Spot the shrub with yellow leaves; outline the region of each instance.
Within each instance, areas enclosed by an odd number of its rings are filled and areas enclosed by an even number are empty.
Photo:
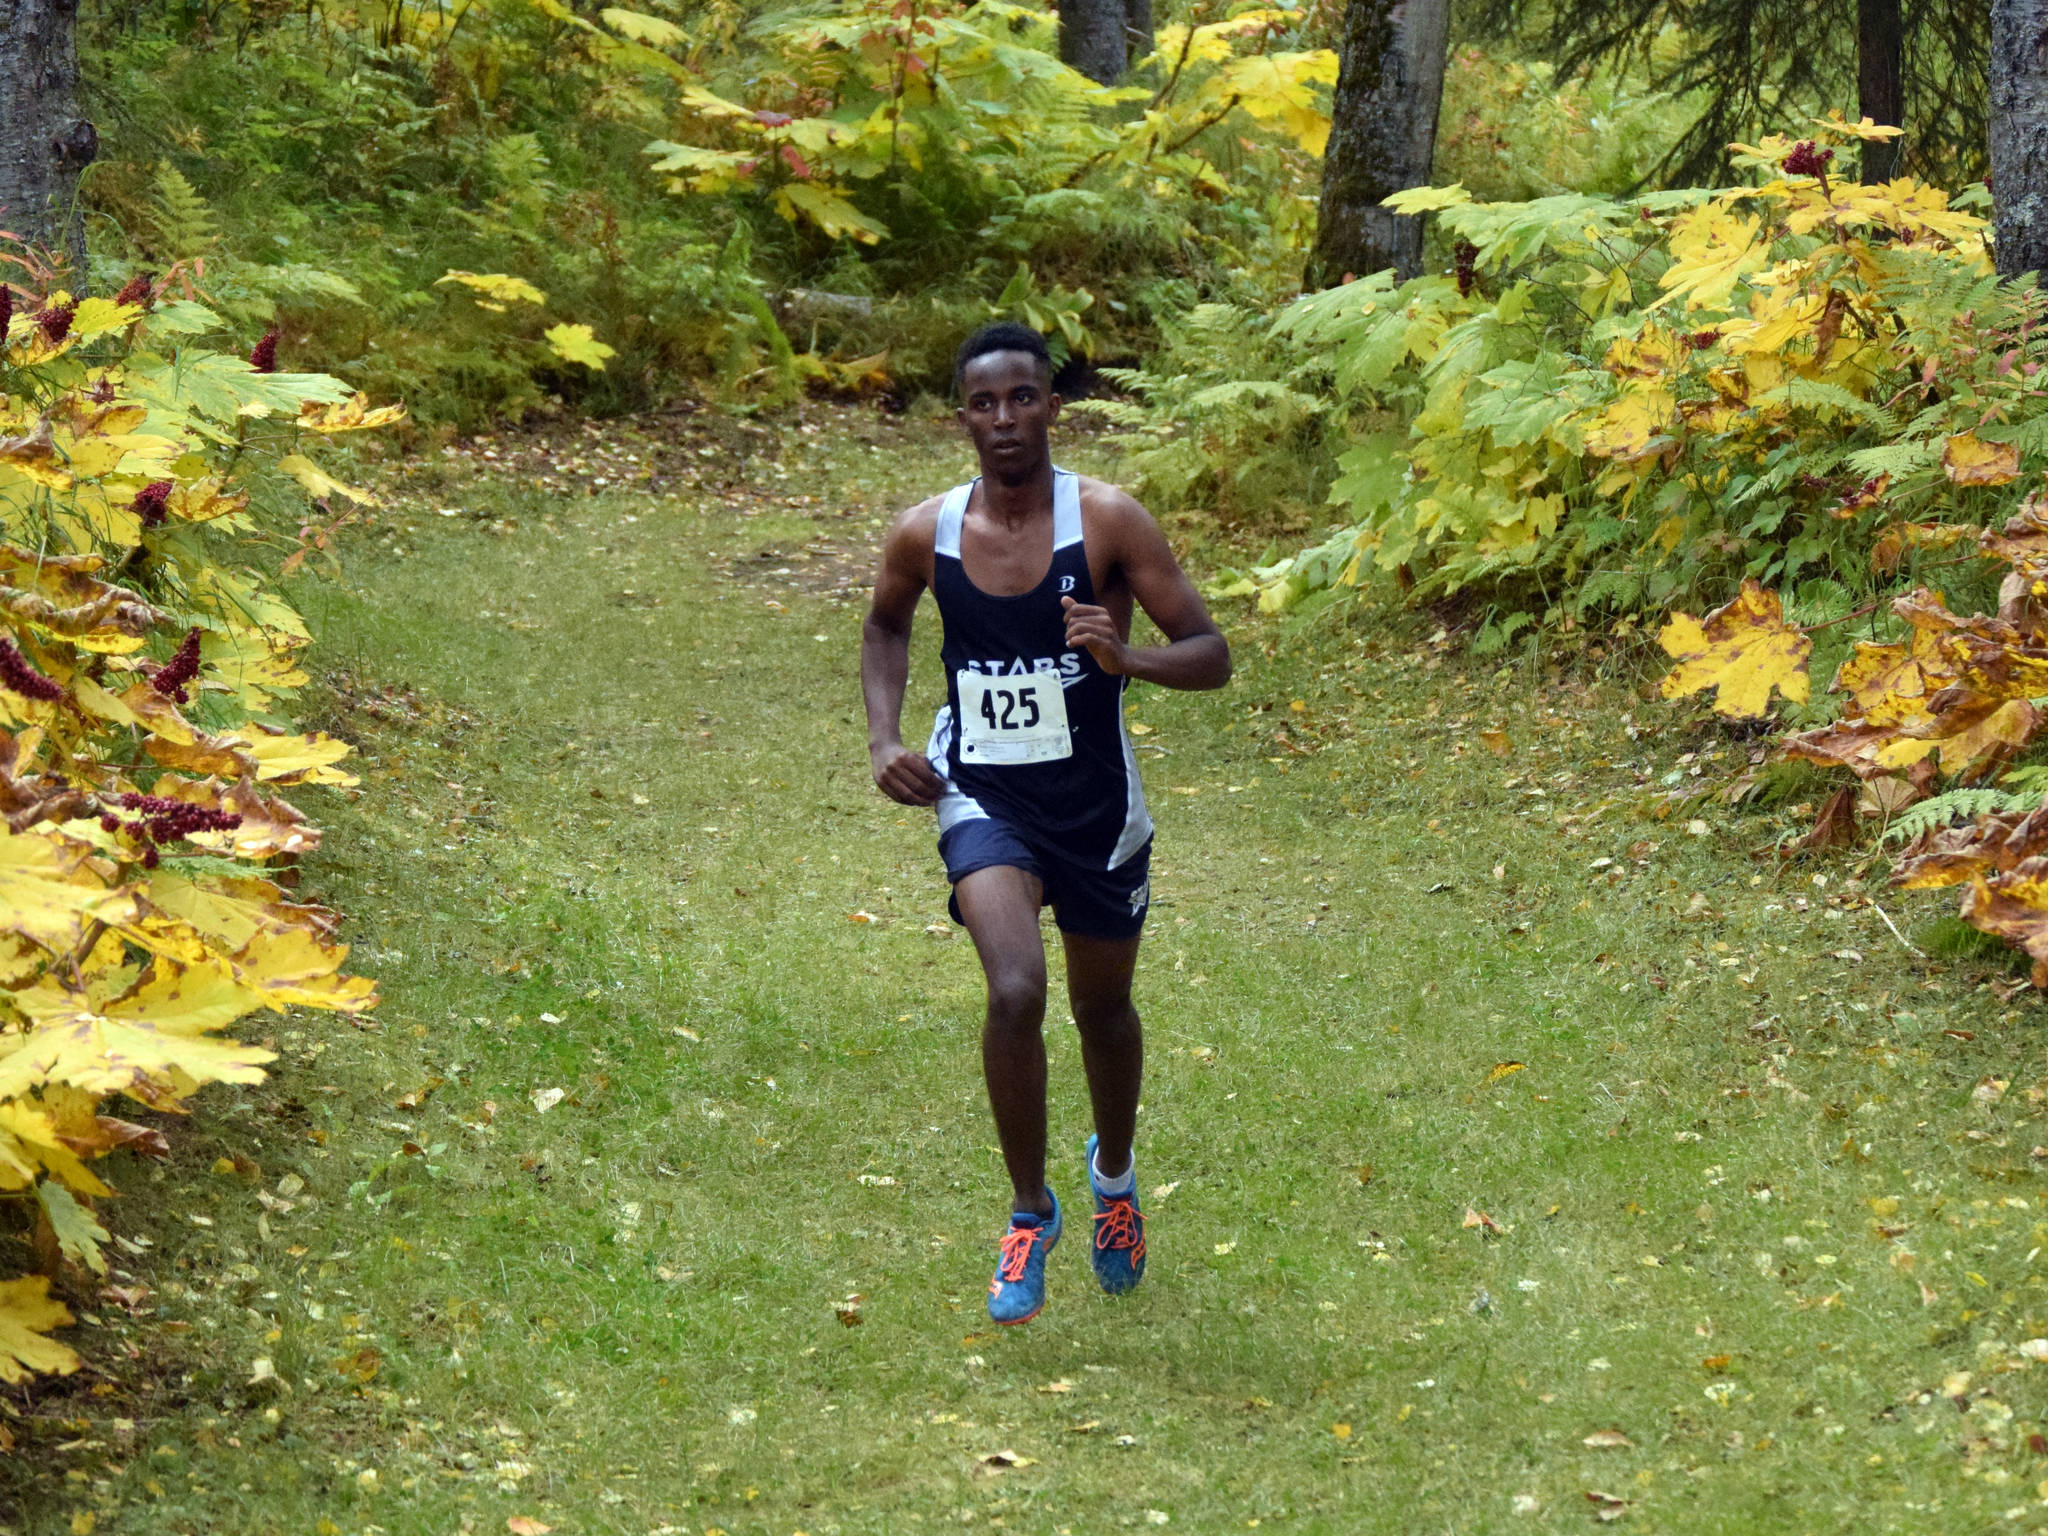
[[[1934,794],[1942,778],[1954,786],[1977,785],[2006,767],[2048,724],[2038,700],[2048,697],[2048,495],[2034,494],[2001,528],[1979,530],[1959,525],[1920,525],[1923,541],[1945,549],[1972,539],[1977,548],[1959,559],[1979,558],[2007,565],[1996,614],[1955,614],[1938,592],[1922,586],[1890,600],[1905,632],[1894,639],[1857,642],[1838,668],[1829,691],[1842,699],[1839,719],[1785,736],[1779,744],[1783,756],[1850,770],[1897,836],[1913,838],[1898,856],[1892,883],[1906,890],[1964,886],[1959,914],[1964,921],[2021,949],[2034,959],[2033,984],[2048,989],[2048,808],[2043,808],[2039,768],[2007,776],[2015,790],[1958,787]],[[1657,637],[1677,663],[1661,685],[1666,699],[1715,691],[1714,710],[1730,720],[1764,716],[1772,688],[1799,702],[1807,697],[1811,632],[1785,621],[1779,596],[1753,582],[1703,621],[1676,613]],[[1853,835],[1854,797],[1847,789],[1834,797],[1800,847],[1820,847]],[[1953,458],[1968,475],[1982,459],[1971,449]]]
[[[1755,184],[1621,197],[1562,195],[1509,205],[1474,202],[1462,187],[1413,189],[1388,200],[1405,213],[1429,213],[1460,248],[1456,270],[1397,285],[1387,272],[1304,298],[1275,317],[1273,332],[1310,359],[1335,417],[1396,409],[1409,421],[1405,444],[1366,438],[1340,457],[1330,498],[1348,524],[1321,546],[1256,573],[1267,609],[1285,609],[1319,587],[1359,585],[1376,569],[1412,574],[1422,595],[1476,585],[1537,595],[1537,614],[1581,620],[1662,608],[1688,592],[1724,591],[1745,578],[1791,588],[1822,577],[1853,594],[1919,559],[1926,521],[1989,518],[1997,487],[2048,461],[2048,394],[2039,383],[2048,306],[2034,286],[2000,285],[1985,252],[1984,188],[1955,197],[1909,178],[1871,186],[1829,174],[1835,149],[1898,130],[1828,118],[1808,138],[1733,147]]]
[[[188,270],[128,285],[117,299],[72,296],[56,286],[57,274],[25,254],[0,292],[0,840],[0,1196],[28,1203],[47,1272],[0,1281],[0,1382],[77,1368],[78,1356],[48,1333],[72,1320],[48,1286],[66,1263],[103,1275],[106,1232],[92,1203],[112,1194],[90,1163],[120,1147],[162,1154],[162,1133],[102,1111],[115,1099],[178,1114],[207,1083],[255,1083],[273,1053],[223,1033],[250,1012],[305,1007],[359,1014],[377,1001],[370,980],[346,976],[333,912],[292,901],[267,870],[318,847],[320,833],[279,792],[300,784],[352,784],[344,741],[292,729],[279,710],[308,679],[299,662],[309,634],[299,615],[246,564],[253,544],[295,527],[287,570],[321,553],[334,526],[370,496],[331,477],[305,451],[321,438],[395,421],[329,376],[276,371],[273,340],[251,362],[197,340],[222,328]]]

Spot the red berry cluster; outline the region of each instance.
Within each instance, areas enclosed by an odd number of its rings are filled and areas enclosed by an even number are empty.
[[[174,481],[162,480],[148,483],[136,495],[131,503],[131,510],[137,514],[144,529],[157,527],[166,520],[168,499],[175,487]]]
[[[10,639],[0,636],[0,685],[25,698],[53,703],[64,695],[60,685],[35,670]]]
[[[1687,335],[1684,339],[1688,348],[1697,351],[1712,347],[1719,340],[1719,333],[1713,330],[1703,330]]]
[[[1787,154],[1781,163],[1784,170],[1791,175],[1810,175],[1825,180],[1828,166],[1836,154],[1833,149],[1818,149],[1814,141],[1801,141]]]
[[[233,831],[241,825],[242,817],[239,813],[218,810],[169,797],[130,792],[117,797],[124,808],[141,813],[140,819],[126,824],[128,830],[142,841],[144,847],[141,861],[145,868],[155,869],[159,860],[159,845],[186,838],[196,833],[212,831]],[[118,830],[124,823],[110,814],[102,814],[100,825],[109,833]]]
[[[1459,240],[1454,247],[1455,277],[1460,295],[1469,295],[1476,280],[1476,263],[1480,252],[1477,246],[1467,241]]]
[[[46,307],[36,315],[35,322],[45,339],[52,344],[62,342],[69,333],[77,306],[73,303]]]
[[[249,362],[255,370],[262,373],[276,372],[276,353],[280,333],[273,328],[263,336],[251,351]]]
[[[197,675],[200,667],[201,628],[194,626],[187,633],[180,647],[169,662],[155,670],[150,679],[152,689],[181,705],[188,700],[187,687]]]
[[[116,303],[122,305],[138,305],[146,309],[152,306],[154,297],[153,283],[154,273],[141,271],[132,276],[116,295]]]

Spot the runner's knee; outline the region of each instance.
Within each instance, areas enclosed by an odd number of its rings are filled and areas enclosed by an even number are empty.
[[[1085,1000],[1072,1000],[1074,1019],[1078,1030],[1085,1035],[1100,1037],[1137,1029],[1139,1021],[1129,993],[1125,991],[1110,997],[1096,997]]]
[[[1042,967],[1019,964],[992,969],[988,976],[988,1003],[991,1022],[1022,1027],[1035,1027],[1042,1021],[1046,1003],[1046,976]]]

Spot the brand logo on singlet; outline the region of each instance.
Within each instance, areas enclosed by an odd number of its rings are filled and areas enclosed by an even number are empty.
[[[1130,908],[1133,915],[1143,911],[1149,903],[1149,878],[1131,893],[1129,900]]]
[[[965,663],[966,670],[989,676],[1023,676],[1038,673],[1058,673],[1065,684],[1079,678],[1081,670],[1080,652],[1067,652],[1058,657],[1016,658],[1007,662],[1000,660],[979,661],[970,660]]]
[[[1059,591],[1064,594],[1073,591],[1075,584],[1075,578],[1071,575],[1063,575],[1060,579]]]

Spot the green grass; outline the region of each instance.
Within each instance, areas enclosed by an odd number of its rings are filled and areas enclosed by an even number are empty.
[[[345,551],[341,585],[303,587],[333,688],[324,713],[363,745],[363,788],[309,804],[330,831],[304,888],[338,904],[386,1000],[367,1032],[318,1015],[282,1020],[277,1076],[247,1095],[207,1094],[163,1170],[116,1164],[110,1223],[149,1245],[120,1263],[156,1291],[140,1321],[104,1305],[73,1336],[97,1372],[14,1397],[22,1449],[0,1470],[22,1531],[496,1533],[524,1514],[566,1533],[1094,1531],[1130,1525],[1313,1532],[1580,1529],[1610,1493],[1636,1532],[2039,1529],[2048,1374],[2017,1346],[2044,1331],[2040,1011],[1996,998],[2008,962],[1949,941],[1931,962],[1908,956],[1867,903],[1920,934],[1949,906],[1855,881],[1853,865],[1753,861],[1796,811],[1659,806],[1666,781],[1730,774],[1753,748],[1674,708],[1560,673],[1539,647],[1500,667],[1432,645],[1428,621],[1375,611],[1295,645],[1233,608],[1238,680],[1215,696],[1132,691],[1160,833],[1139,994],[1150,1054],[1138,1156],[1151,1219],[1148,1281],[1120,1302],[1096,1293],[1078,1239],[1054,1256],[1049,1307],[1028,1329],[992,1330],[981,1305],[1007,1198],[978,1075],[979,974],[965,937],[949,933],[929,820],[881,801],[868,783],[854,674],[860,606],[839,588],[887,512],[964,471],[962,450],[932,425],[823,414],[666,499],[548,492],[508,458],[414,464],[388,516]],[[1086,1115],[1076,1047],[1052,1010],[1054,1187],[1077,1198]],[[215,1160],[238,1154],[305,1186],[277,1210]],[[930,623],[916,648],[911,730],[938,694]]]

